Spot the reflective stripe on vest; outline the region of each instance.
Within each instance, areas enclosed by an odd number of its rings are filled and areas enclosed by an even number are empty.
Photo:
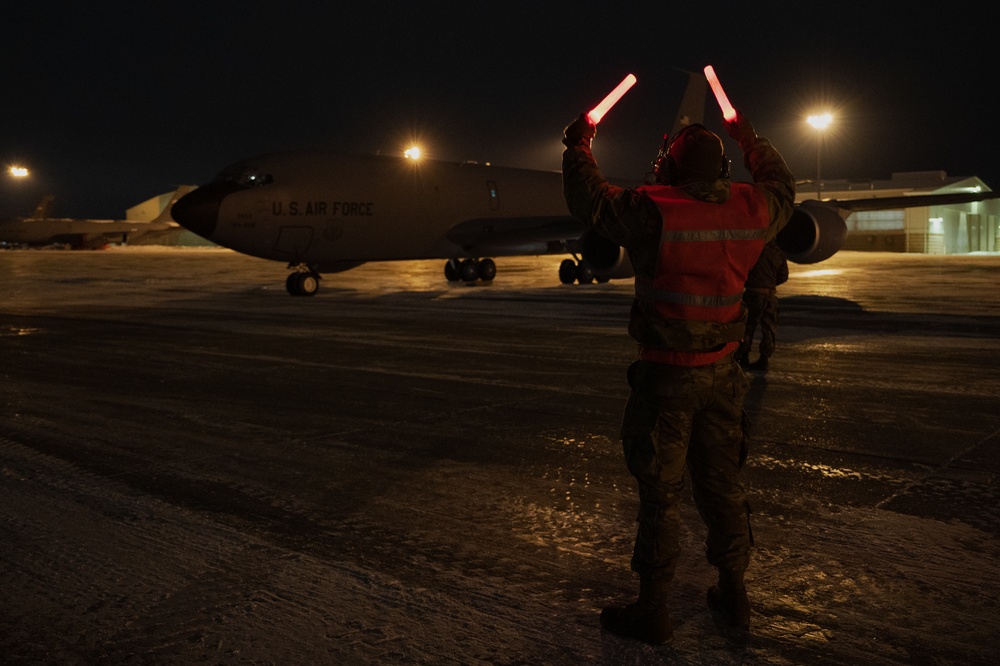
[[[710,307],[722,308],[739,303],[742,299],[742,290],[737,294],[726,296],[705,296],[660,290],[655,289],[650,281],[637,277],[635,285],[636,297],[641,300],[662,302],[685,306]]]
[[[641,189],[657,206],[664,222],[655,274],[653,281],[636,276],[636,298],[653,304],[657,312],[665,318],[728,323],[740,318],[740,304],[746,278],[763,248],[770,223],[770,216],[765,196],[748,184],[735,182],[731,187],[731,196],[725,203],[708,203],[694,199],[677,187],[653,186]]]

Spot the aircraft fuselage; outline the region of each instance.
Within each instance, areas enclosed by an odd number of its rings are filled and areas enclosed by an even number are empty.
[[[121,241],[141,235],[147,231],[150,225],[146,223],[123,220],[96,220],[52,218],[39,219],[27,218],[0,220],[0,242],[16,245],[26,245],[33,246],[59,244],[70,245],[74,247],[99,247],[114,241]]]
[[[519,255],[534,245],[538,254],[548,252],[550,238],[543,234],[512,246],[508,241],[490,248],[489,238],[523,228],[522,220],[557,219],[582,231],[582,226],[570,219],[563,200],[561,174],[476,164],[375,156],[346,156],[323,152],[295,152],[274,154],[242,161],[223,170],[215,181],[198,189],[175,206],[174,216],[183,225],[217,244],[257,257],[309,265],[323,271],[334,271],[370,261],[446,258],[486,255]]]

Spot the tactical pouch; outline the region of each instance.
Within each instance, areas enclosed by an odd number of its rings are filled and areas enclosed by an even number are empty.
[[[683,352],[704,352],[716,350],[729,343],[742,340],[745,334],[747,315],[746,307],[741,307],[741,316],[738,321],[726,323],[718,322],[661,318],[647,324],[647,334],[658,342],[645,346]]]

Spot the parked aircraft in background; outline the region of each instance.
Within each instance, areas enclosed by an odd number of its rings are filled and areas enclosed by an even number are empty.
[[[196,188],[193,184],[179,187],[158,216],[151,220],[108,220],[48,217],[48,211],[54,196],[46,196],[39,204],[31,217],[23,217],[0,220],[0,244],[11,246],[32,246],[67,245],[75,249],[93,249],[106,247],[110,243],[123,243],[142,237],[146,239],[159,234],[177,233],[181,227],[172,219],[172,208],[175,202]]]
[[[445,258],[444,274],[450,281],[492,280],[498,270],[492,257],[557,254],[572,255],[560,265],[559,278],[563,283],[602,281],[633,276],[632,267],[623,248],[593,232],[567,213],[560,173],[463,163],[380,156],[345,156],[323,151],[302,151],[270,154],[243,160],[224,168],[216,179],[178,201],[172,214],[181,225],[210,241],[249,255],[286,262],[293,270],[285,284],[292,295],[313,295],[319,288],[320,274],[345,271],[367,262]],[[813,263],[831,257],[843,244],[847,234],[845,219],[853,211],[963,203],[1000,196],[984,192],[873,199],[809,201],[800,203],[777,241],[792,262]],[[703,118],[707,85],[700,73],[691,76],[673,131]]]

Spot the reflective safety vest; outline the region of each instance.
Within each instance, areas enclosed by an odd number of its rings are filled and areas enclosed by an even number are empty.
[[[763,194],[747,183],[732,183],[730,199],[723,203],[713,203],[697,200],[678,187],[656,186],[640,188],[658,207],[663,223],[654,279],[635,277],[636,298],[645,305],[644,310],[655,312],[663,325],[665,349],[643,347],[639,358],[677,365],[705,365],[719,360],[734,350],[742,337],[743,312],[741,303],[746,277],[762,251],[771,220],[767,200]]]

